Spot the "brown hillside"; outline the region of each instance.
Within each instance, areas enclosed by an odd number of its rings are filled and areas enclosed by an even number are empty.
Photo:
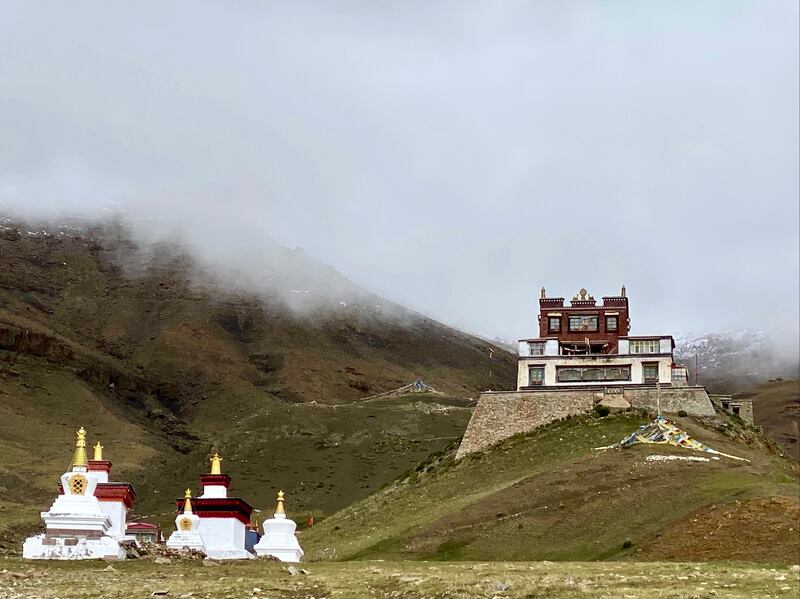
[[[301,252],[276,248],[268,283],[254,292],[225,283],[176,247],[139,248],[121,228],[112,226],[85,230],[31,228],[0,221],[0,420],[0,528],[35,526],[38,511],[49,506],[56,478],[68,464],[74,432],[82,424],[92,439],[102,440],[113,463],[115,478],[134,482],[138,493],[136,512],[167,521],[172,508],[172,498],[196,481],[212,448],[224,453],[226,470],[233,476],[232,491],[252,501],[257,508],[270,508],[277,487],[285,488],[296,517],[333,511],[368,494],[461,435],[469,417],[468,401],[489,385],[489,349],[495,386],[512,386],[516,365],[512,354],[361,290],[333,270],[315,263]],[[446,396],[413,396],[361,403],[359,399],[406,384],[420,377]],[[304,291],[293,305],[291,289]]]
[[[756,424],[762,427],[766,435],[778,443],[784,451],[796,461],[800,461],[800,380],[773,380],[756,387],[748,392],[739,394],[734,397],[752,399],[754,407],[754,419]]]

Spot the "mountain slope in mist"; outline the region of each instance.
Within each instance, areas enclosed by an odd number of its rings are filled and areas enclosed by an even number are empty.
[[[794,379],[800,378],[800,364],[798,360],[797,347],[779,343],[774,336],[760,330],[740,330],[731,332],[713,333],[676,339],[675,360],[688,366],[691,382],[696,381],[716,392],[727,393],[741,391],[775,378]]]
[[[35,525],[37,510],[47,508],[56,476],[68,465],[74,431],[82,425],[106,446],[116,478],[133,481],[138,491],[137,512],[169,521],[173,496],[197,481],[213,448],[222,452],[233,481],[232,491],[268,509],[277,487],[285,487],[297,516],[328,513],[366,495],[462,434],[469,416],[468,402],[485,387],[508,388],[515,382],[516,359],[506,351],[361,290],[331,268],[314,263],[301,251],[276,248],[269,260],[253,255],[265,275],[255,283],[231,271],[213,271],[180,248],[165,243],[141,247],[118,225],[82,229],[30,227],[5,221],[0,232],[0,417],[7,423],[0,438],[0,496],[6,506],[0,515],[0,527]],[[385,402],[359,400],[410,382],[420,377],[445,395],[407,397]]]

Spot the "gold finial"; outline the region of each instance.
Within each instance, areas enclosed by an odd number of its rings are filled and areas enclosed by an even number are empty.
[[[626,287],[623,285],[621,289],[621,297],[626,297]]]
[[[545,286],[541,288],[540,296],[542,299],[546,298]]]
[[[97,442],[93,449],[94,449],[93,460],[96,461],[102,461],[103,459],[102,453],[103,447],[100,443],[101,442]]]
[[[191,491],[188,487],[185,491],[184,513],[191,513],[192,511],[191,495]]]
[[[281,489],[277,495],[277,505],[274,513],[275,515],[280,514],[285,514],[284,505],[284,493]]]
[[[210,474],[214,475],[218,475],[222,474],[221,469],[221,463],[222,459],[217,452],[210,458],[211,464],[211,469]]]
[[[88,467],[88,460],[86,450],[86,432],[82,426],[77,433],[77,437],[74,455],[72,463],[72,467]]]

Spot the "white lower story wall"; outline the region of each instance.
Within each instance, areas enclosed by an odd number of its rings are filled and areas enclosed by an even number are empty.
[[[207,555],[212,558],[223,559],[240,559],[254,557],[245,550],[245,543],[246,529],[244,524],[236,518],[230,517],[208,517],[204,516],[199,519],[199,531],[203,541]]]
[[[115,538],[120,539],[126,536],[126,518],[128,510],[123,501],[109,501],[101,500],[99,503],[102,513],[109,517],[111,522],[111,526],[106,534]]]
[[[671,384],[673,359],[671,354],[633,355],[616,355],[560,356],[540,356],[526,357],[519,360],[517,390],[530,386],[529,375],[529,367],[534,366],[544,366],[544,380],[541,386],[549,387],[568,386],[572,387],[579,386],[600,386],[611,387],[645,383],[643,364],[658,362],[658,384]],[[613,367],[628,366],[631,370],[630,380],[604,381],[606,380],[558,382],[557,377],[557,368],[566,366],[578,368],[591,367]]]

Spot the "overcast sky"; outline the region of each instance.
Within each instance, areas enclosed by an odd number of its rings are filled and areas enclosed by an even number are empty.
[[[754,326],[798,334],[798,103],[798,4],[796,0],[622,2],[452,1],[198,2],[5,2],[0,3],[0,209],[39,215],[73,211],[102,215],[115,208],[135,217],[154,216],[210,253],[267,236],[290,247],[299,246],[369,289],[452,324],[510,340],[534,334],[539,287],[569,298],[582,286],[598,297],[628,285],[634,333],[697,332]]]

